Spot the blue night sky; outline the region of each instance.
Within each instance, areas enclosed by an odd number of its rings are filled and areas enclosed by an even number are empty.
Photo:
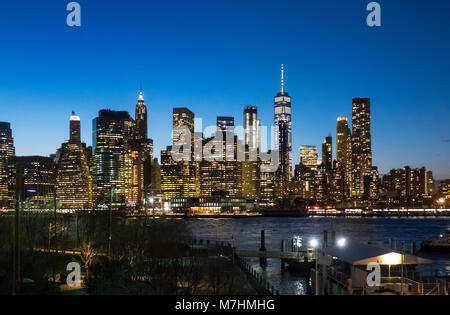
[[[370,28],[366,23],[368,0],[322,1],[213,0],[119,1],[81,0],[82,25],[79,29],[66,26],[66,1],[3,0],[0,10],[0,121],[11,121],[17,155],[47,155],[53,153],[69,136],[69,116],[74,109],[82,120],[82,138],[88,145],[92,144],[92,120],[102,108],[127,110],[133,113],[141,85],[149,111],[149,134],[154,139],[156,156],[171,141],[172,107],[187,107],[204,120],[204,125],[214,124],[217,115],[236,116],[236,124],[242,124],[243,107],[250,104],[258,106],[263,125],[271,125],[273,121],[273,97],[280,89],[280,65],[284,62],[286,71],[286,89],[293,98],[293,139],[294,163],[298,163],[300,145],[309,144],[320,146],[324,138],[331,132],[335,142],[336,118],[343,115],[351,117],[351,101],[353,97],[370,97],[372,101],[372,130],[374,165],[379,166],[381,173],[407,165],[432,169],[437,179],[450,178],[450,77],[450,0],[391,0],[379,1],[382,9],[382,27]]]

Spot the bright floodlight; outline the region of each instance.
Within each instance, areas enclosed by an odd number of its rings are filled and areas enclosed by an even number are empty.
[[[344,247],[346,244],[346,240],[345,238],[341,238],[337,241],[337,245],[340,247]]]
[[[311,239],[310,242],[310,246],[314,248],[317,248],[319,244],[317,240],[318,239]]]

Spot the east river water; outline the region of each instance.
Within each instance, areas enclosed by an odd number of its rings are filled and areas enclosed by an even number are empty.
[[[260,231],[265,229],[267,250],[280,251],[281,240],[286,240],[287,247],[290,247],[290,240],[296,235],[302,237],[304,244],[313,238],[322,239],[324,230],[336,231],[336,238],[343,237],[351,241],[364,242],[388,242],[392,237],[398,246],[404,243],[408,252],[413,241],[417,242],[418,250],[423,240],[442,234],[446,230],[450,228],[450,218],[443,218],[419,217],[411,218],[375,217],[371,218],[349,217],[322,217],[290,218],[256,217],[241,219],[191,219],[186,221],[191,230],[197,239],[224,242],[232,244],[239,249],[258,250],[260,245]],[[260,273],[264,275],[280,294],[305,294],[305,279],[287,270],[281,271],[280,259],[269,259],[265,268],[261,267],[258,259],[249,259],[250,264]],[[426,267],[428,271],[438,270],[442,274],[450,275],[450,255],[427,254],[419,252],[419,256],[431,259],[433,264]]]

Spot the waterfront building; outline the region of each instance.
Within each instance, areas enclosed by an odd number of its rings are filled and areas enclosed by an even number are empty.
[[[364,177],[370,175],[372,171],[372,159],[371,136],[371,114],[370,107],[371,105],[370,98],[354,98],[352,102],[352,182],[351,193],[352,197],[357,198],[363,197],[364,191]]]
[[[340,117],[337,119],[336,144],[337,150],[336,155],[337,163],[336,167],[342,172],[344,189],[344,199],[348,199],[350,197],[352,173],[352,137],[350,129],[348,125],[348,117]]]
[[[433,194],[433,190],[434,182],[432,172],[427,170],[423,167],[419,169],[413,169],[406,165],[403,169],[392,169],[389,174],[384,176],[382,185],[385,192],[393,194],[397,199],[404,203],[408,203],[417,205],[428,200],[430,200]]]
[[[302,198],[306,200],[317,201],[323,201],[326,197],[326,173],[324,169],[315,167],[309,167],[301,163],[295,167],[295,179],[298,183],[298,190],[297,194]]]
[[[199,197],[200,193],[200,161],[196,161],[194,158],[194,152],[195,134],[194,132],[195,116],[193,112],[186,108],[173,108],[173,125],[174,131],[172,137],[174,144],[182,139],[186,135],[175,135],[175,128],[180,127],[186,128],[190,134],[190,143],[191,147],[190,152],[190,161],[182,161],[178,162],[173,159],[171,155],[172,146],[167,147],[167,150],[161,151],[161,188],[162,192],[166,198],[182,197],[187,198],[192,198]]]
[[[281,74],[281,91],[274,97],[274,116],[275,138],[275,149],[279,151],[279,167],[276,176],[277,183],[280,185],[280,190],[276,193],[280,197],[285,197],[288,193],[287,188],[292,176],[292,141],[291,98],[288,93],[284,91],[284,65],[282,65]]]
[[[368,174],[364,176],[364,188],[363,199],[366,200],[375,200],[378,198],[379,194],[380,186],[380,182],[378,168],[376,167],[372,167],[372,171]]]
[[[208,197],[218,195],[235,198],[242,196],[242,161],[237,161],[237,148],[241,140],[230,131],[228,135],[218,128],[218,133],[222,132],[222,138],[218,137],[205,139],[204,144],[215,142],[215,148],[221,148],[221,152],[214,152],[215,158],[212,162],[205,159],[200,162],[200,197]],[[233,150],[233,154],[232,159],[227,158],[227,151]],[[227,144],[226,137],[233,137],[233,144]],[[217,143],[217,141],[221,141],[222,143]],[[232,147],[227,147],[227,145]]]
[[[174,161],[171,154],[172,146],[168,146],[166,150],[161,150],[161,191],[164,196],[169,199],[174,198],[183,197],[183,187],[182,168],[183,164],[179,162]]]
[[[92,180],[89,165],[88,154],[86,144],[81,141],[81,130],[80,126],[81,122],[80,117],[72,113],[70,120],[70,139],[63,143],[58,153],[56,192],[57,207],[64,210],[71,209],[91,209],[93,205],[93,197]]]
[[[318,165],[318,154],[317,147],[312,145],[304,145],[300,147],[300,163],[306,167],[308,167],[312,169],[317,169]]]
[[[447,180],[442,180],[439,184],[438,192],[440,197],[445,198],[446,198],[450,199],[450,179],[445,179]]]
[[[21,196],[20,200],[23,202],[25,209],[32,210],[44,210],[53,209],[56,205],[56,192],[55,188],[56,184],[56,165],[51,157],[33,156],[21,156],[14,159],[16,167],[18,181],[17,186]]]
[[[15,173],[14,164],[12,160],[15,155],[14,139],[13,139],[11,127],[10,123],[6,122],[0,122],[0,209],[11,209],[15,207],[15,184],[16,182],[15,177]]]
[[[129,186],[126,185],[127,181],[125,180],[126,172],[125,164],[128,145],[134,134],[134,121],[127,111],[123,111],[101,110],[98,117],[93,120],[93,138],[95,165],[95,175],[96,195],[97,204],[101,207],[109,207],[110,203],[121,207],[125,207]]]
[[[342,169],[338,167],[334,167],[331,171],[327,181],[327,196],[330,201],[339,203],[345,201],[346,196],[345,183],[345,174]]]
[[[261,161],[259,169],[260,169],[259,184],[259,196],[261,200],[270,203],[274,202],[278,197],[276,194],[277,189],[276,184],[276,177],[277,173],[269,170],[268,167],[271,163],[267,161]],[[267,152],[270,154],[272,151]]]
[[[244,162],[241,162],[242,174],[241,179],[242,177],[242,197],[249,199],[258,199],[260,194],[260,180],[261,172],[260,168],[261,162],[259,161],[250,161],[249,159],[250,157],[248,148],[246,145],[246,158]]]

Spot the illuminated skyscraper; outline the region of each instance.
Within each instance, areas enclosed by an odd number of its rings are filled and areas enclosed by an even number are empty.
[[[372,174],[372,159],[371,136],[371,123],[370,98],[353,98],[352,131],[352,183],[351,192],[353,197],[358,198],[362,197],[364,193],[364,176]]]
[[[80,122],[80,117],[73,113],[70,119],[70,139],[61,146],[57,169],[57,173],[56,196],[59,209],[92,209],[92,180],[89,167],[86,145],[81,142]]]
[[[39,156],[23,156],[15,158],[16,168],[18,175],[18,190],[21,194],[21,199],[24,204],[25,209],[53,209],[54,207],[56,176],[56,166],[52,158]]]
[[[318,153],[317,148],[316,146],[308,145],[302,145],[300,149],[300,160],[301,164],[312,169],[317,169],[318,165]]]
[[[167,198],[172,198],[183,197],[183,182],[182,171],[183,163],[174,161],[171,154],[172,146],[168,146],[166,150],[161,150],[161,191],[163,195]]]
[[[322,146],[322,165],[325,169],[327,172],[331,172],[333,164],[332,151],[332,138],[333,137],[329,136],[325,138],[325,139]]]
[[[284,90],[284,65],[282,65],[281,76],[281,91],[274,97],[274,112],[275,142],[275,147],[279,152],[279,168],[276,177],[279,184],[280,190],[275,193],[281,197],[287,195],[287,186],[292,177],[292,134],[291,111],[291,97]]]
[[[258,120],[258,110],[256,106],[247,106],[244,110],[244,119],[245,141],[245,145],[251,148],[259,148],[260,143],[259,142],[259,136],[260,120]]]
[[[145,192],[150,188],[146,186],[146,182],[145,178],[150,171],[150,164],[145,162],[153,160],[153,139],[148,139],[147,110],[142,92],[141,92],[136,106],[133,138],[128,140],[126,144],[126,148],[124,174],[125,174],[124,178],[125,182],[124,189],[126,200],[126,204],[128,208],[141,209],[144,207]]]
[[[147,109],[142,92],[140,92],[138,102],[136,106],[135,119],[135,138],[138,139],[147,139],[148,137],[148,122]]]
[[[118,206],[124,207],[126,202],[127,189],[130,187],[126,185],[126,173],[125,162],[126,158],[125,154],[127,150],[129,141],[133,136],[134,122],[128,112],[124,111],[101,110],[98,117],[93,120],[93,138],[95,165],[95,180],[97,195],[97,203],[103,207],[109,206],[111,199],[111,194],[113,194],[113,203]]]
[[[337,121],[336,142],[337,140],[337,168],[343,173],[339,176],[343,178],[343,193],[345,198],[349,198],[350,196],[352,177],[352,138],[350,129],[348,125],[348,117],[339,117]]]
[[[234,117],[217,116],[217,129],[223,132],[227,132],[227,128],[234,130],[234,125],[235,127],[234,121]]]
[[[199,162],[194,160],[194,132],[195,116],[193,112],[186,108],[173,108],[173,125],[174,131],[172,136],[174,144],[180,140],[182,140],[180,135],[175,135],[175,128],[180,127],[184,127],[189,131],[191,148],[190,157],[191,161],[184,161],[178,162],[174,161],[171,155],[172,147],[168,147],[167,150],[161,152],[161,189],[166,198],[181,197],[189,198],[200,196],[200,169]]]
[[[15,173],[14,164],[12,160],[15,155],[14,140],[12,136],[12,132],[11,128],[10,123],[4,122],[0,122],[0,209],[12,209],[15,205]]]

